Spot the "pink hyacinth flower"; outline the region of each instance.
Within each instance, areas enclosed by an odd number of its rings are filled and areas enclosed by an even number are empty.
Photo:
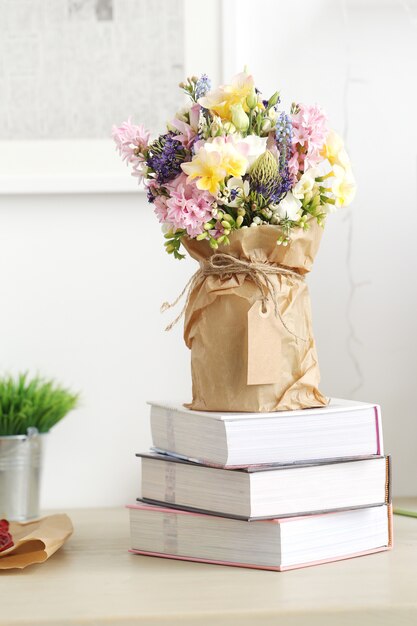
[[[167,202],[168,198],[165,196],[159,195],[155,197],[153,204],[154,206],[154,211],[160,223],[164,224],[168,222]]]
[[[112,137],[116,144],[116,148],[123,160],[132,165],[133,169],[132,175],[142,177],[141,167],[144,162],[143,150],[147,148],[149,143],[150,133],[145,129],[143,125],[139,125],[132,124],[130,116],[120,127],[114,125],[112,129]]]
[[[321,151],[325,143],[329,130],[328,131],[327,117],[321,108],[315,105],[310,105],[300,104],[298,112],[292,115],[292,122],[293,130],[292,137],[293,155],[289,162],[289,171],[294,178],[298,173],[316,165],[322,160]]]
[[[294,151],[293,155],[291,157],[288,162],[288,167],[289,173],[294,183],[296,182],[297,176],[300,171],[302,171],[302,163],[301,163],[299,158],[300,156],[298,152]]]
[[[189,111],[189,124],[176,118],[170,121],[170,125],[177,129],[180,132],[174,137],[183,145],[185,149],[189,149],[194,142],[197,135],[198,129],[199,116],[201,108],[199,104],[194,104]]]
[[[205,223],[211,218],[211,205],[213,201],[212,195],[207,192],[199,190],[193,182],[187,183],[187,175],[181,174],[168,184],[166,188],[170,196],[167,201],[167,221],[173,225],[176,229],[185,229],[190,237],[195,237],[203,232]]]

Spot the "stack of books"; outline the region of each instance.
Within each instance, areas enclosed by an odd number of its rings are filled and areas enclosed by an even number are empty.
[[[190,411],[181,406],[151,403],[152,452],[138,455],[142,463],[142,497],[130,508],[132,552],[169,558],[272,570],[284,570],[388,550],[392,544],[392,522],[390,484],[391,465],[389,456],[384,456],[380,410],[377,405],[333,399],[327,407],[275,413],[222,413]]]

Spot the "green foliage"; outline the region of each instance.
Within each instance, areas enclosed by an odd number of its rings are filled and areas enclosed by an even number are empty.
[[[11,376],[0,378],[0,436],[26,434],[29,427],[37,428],[39,432],[46,433],[69,412],[78,405],[79,395],[59,386],[53,381],[49,381],[36,377],[29,379],[27,374],[20,374],[15,378]]]
[[[198,77],[197,76],[187,77],[186,81],[182,82],[179,83],[179,87],[191,98],[193,102],[197,102],[196,93],[196,86],[198,81]]]
[[[168,254],[172,254],[177,260],[181,260],[185,258],[185,255],[181,254],[179,250],[181,246],[181,238],[186,235],[186,230],[179,229],[174,232],[170,231],[164,235],[165,239],[167,240],[164,245],[165,249]]]

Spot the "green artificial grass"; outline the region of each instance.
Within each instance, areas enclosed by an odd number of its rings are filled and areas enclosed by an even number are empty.
[[[417,518],[417,511],[410,510],[406,509],[402,509],[394,507],[393,512],[394,514],[404,516],[410,517]]]
[[[25,372],[16,377],[6,376],[0,379],[0,436],[26,434],[29,427],[35,428],[41,433],[47,432],[69,412],[78,405],[79,396],[58,385],[52,380],[46,380],[36,377],[30,379]]]

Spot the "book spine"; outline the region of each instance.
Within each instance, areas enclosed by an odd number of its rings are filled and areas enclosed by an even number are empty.
[[[393,545],[393,511],[392,504],[389,504],[387,508],[388,509],[387,514],[388,512],[388,549],[392,549]]]
[[[380,406],[376,405],[374,407],[375,418],[376,432],[376,446],[377,450],[376,455],[383,455],[384,453],[382,425],[380,410]]]
[[[386,504],[390,504],[392,499],[392,476],[391,471],[392,473],[392,468],[391,457],[387,455],[385,459],[386,463],[386,472],[385,495],[385,500]]]

